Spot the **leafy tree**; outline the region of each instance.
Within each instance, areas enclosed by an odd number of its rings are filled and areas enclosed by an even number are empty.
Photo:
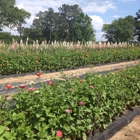
[[[72,28],[75,24],[77,19],[77,15],[79,15],[82,11],[82,9],[77,5],[70,5],[72,6],[64,4],[59,8],[58,7],[59,13],[59,17],[58,30],[59,28],[58,32],[59,40],[73,41],[71,40],[71,36],[72,38],[71,33],[73,32]],[[74,39],[74,36],[73,37]]]
[[[17,28],[17,32],[18,31],[20,38],[22,34],[23,36],[24,30],[25,27],[22,26],[22,23],[19,23]]]
[[[13,38],[12,39],[11,33],[7,32],[0,32],[0,40],[5,42],[6,43],[11,43]]]
[[[138,10],[138,12],[136,14],[137,17],[134,19],[136,20],[135,25],[134,36],[138,37],[137,38],[137,41],[140,41],[140,10]]]
[[[57,15],[52,8],[49,8],[48,11],[42,12],[40,11],[37,15],[36,13],[36,17],[33,21],[33,25],[30,27],[35,28],[37,28],[41,30],[42,32],[42,37],[45,37],[47,41],[52,41],[52,38],[56,37],[55,36],[54,31],[55,33],[55,26],[56,20],[58,16],[55,15]]]
[[[31,28],[36,28],[40,29],[42,33],[42,37],[47,39],[47,41],[52,41],[56,40],[61,41],[71,41],[75,42],[79,40],[84,42],[90,40],[95,40],[95,32],[92,27],[91,20],[91,18],[83,13],[81,8],[77,5],[69,5],[63,4],[62,7],[58,8],[59,12],[53,12],[55,11],[51,8],[48,9],[48,11],[42,12],[41,11],[37,14],[35,20],[34,18],[33,25],[32,24]]]
[[[23,9],[17,9],[19,8],[15,6],[15,0],[0,0],[0,28],[1,28],[6,26],[11,28],[16,27],[20,24],[18,23],[25,23],[25,19],[30,17],[30,13],[26,11]]]
[[[111,44],[111,42],[114,43],[115,42],[114,39],[114,32],[115,28],[113,24],[104,24],[102,30],[102,31],[106,33],[102,35],[105,37],[106,40],[107,38],[107,42],[108,40]]]
[[[85,42],[88,41],[95,41],[96,40],[95,37],[95,31],[92,26],[92,22],[91,24],[92,20],[88,15],[84,15],[84,13],[82,13],[80,14],[81,20],[81,22],[79,22],[81,26],[82,36],[81,41]]]
[[[93,28],[91,23],[92,19],[87,15],[85,15],[82,11],[82,9],[77,5],[73,5],[71,6],[64,4],[59,9],[59,16],[60,16],[58,20],[59,20],[58,29],[59,27],[58,34],[59,40],[73,41],[74,42],[78,41],[78,40],[83,42],[91,40],[94,40],[95,42],[95,36]]]
[[[134,26],[135,20],[133,16],[128,16],[124,18],[119,18],[118,20],[114,20],[111,24],[104,24],[102,30],[102,31],[106,33],[103,35],[107,40],[107,41],[115,43],[114,42],[120,43],[118,42],[125,42],[132,41],[133,39]]]
[[[33,43],[33,41],[38,40],[40,44],[43,39],[42,37],[42,33],[40,29],[36,28],[24,28],[24,30],[22,38],[25,42],[28,37],[29,39],[29,43]]]
[[[20,36],[23,35],[24,29],[23,25],[27,23],[25,20],[25,19],[30,17],[31,15],[31,14],[27,12],[23,9],[21,9],[20,8],[21,12],[18,19],[17,24],[17,31],[18,31]]]

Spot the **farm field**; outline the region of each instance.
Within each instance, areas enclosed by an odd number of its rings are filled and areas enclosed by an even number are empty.
[[[7,45],[3,43],[0,44],[0,75],[20,74],[29,72],[40,71],[56,71],[63,70],[68,68],[73,69],[77,68],[75,67],[91,66],[91,67],[98,64],[104,64],[114,62],[128,61],[135,60],[140,58],[140,47],[134,46],[132,48],[132,44],[129,45],[125,43],[117,44],[102,43],[96,44],[92,42],[85,44],[84,45],[79,43],[75,44],[69,43],[67,42],[50,44],[45,44],[44,41],[41,45],[39,44],[28,45],[24,44],[19,44],[15,42],[14,41],[12,45]]]
[[[92,74],[105,72],[109,71],[108,72],[125,68],[126,67],[133,65],[137,65],[139,62],[139,60],[134,60],[136,61],[123,62],[111,64],[97,66],[91,67],[87,67],[70,70],[66,70],[57,72],[51,72],[42,73],[42,74],[38,79],[38,75],[37,77],[36,73],[30,73],[22,75],[16,75],[0,77],[3,78],[0,81],[0,90],[4,89],[5,87],[5,85],[10,84],[14,86],[12,87],[18,86],[22,85],[20,84],[28,85],[32,82],[36,83],[41,82],[47,81],[45,80],[51,78],[61,80],[65,80],[63,79],[64,75],[69,78],[82,76],[83,75],[87,73],[92,73]]]
[[[75,5],[75,1],[44,1],[40,2],[39,0],[32,1],[8,0],[0,0],[0,77],[0,140],[140,140],[140,10],[138,6],[138,1],[134,0],[122,0],[116,3],[114,0],[108,1],[98,0],[100,1],[77,1]],[[136,8],[129,8],[129,5]]]
[[[13,83],[20,80],[21,82],[28,81],[40,80],[40,84],[41,88],[35,88],[31,82],[29,89],[27,88],[25,83],[18,85],[18,94],[13,94],[12,96],[6,95],[0,95],[0,113],[1,119],[0,134],[1,138],[11,139],[46,139],[53,140],[57,139],[68,140],[85,140],[93,135],[98,131],[103,132],[107,127],[109,122],[113,122],[115,117],[122,115],[124,111],[140,105],[140,76],[139,51],[140,51],[139,47],[131,46],[125,46],[105,47],[101,43],[102,47],[96,46],[98,47],[92,46],[78,47],[70,49],[62,47],[58,47],[51,48],[48,54],[48,49],[42,53],[37,49],[31,51],[28,47],[23,50],[18,48],[11,49],[13,48],[3,50],[1,58],[1,76],[3,80],[0,80],[0,84],[4,85],[3,89],[7,90],[7,94],[13,87]],[[9,79],[12,74],[22,74],[26,72],[35,73],[29,76],[25,74],[25,78],[16,76],[17,77]],[[114,64],[112,68],[111,65],[101,65],[111,62],[120,62],[123,61],[129,61],[124,63]],[[116,71],[104,74],[97,73],[105,69],[109,71],[112,69]],[[57,82],[53,79],[56,75],[60,78]],[[85,76],[81,79],[78,74],[85,74]],[[48,58],[51,58],[51,62],[48,68]],[[60,67],[55,68],[61,59]],[[41,63],[40,65],[36,64],[36,60]],[[22,70],[19,66],[23,66],[23,72]],[[65,55],[64,59],[60,54]],[[29,63],[25,68],[25,63]],[[132,66],[125,67],[126,64]],[[83,68],[83,66],[88,66],[88,68]],[[64,70],[70,68],[68,72]],[[55,74],[53,78],[54,73],[50,73],[52,70]],[[27,56],[27,50],[30,52]],[[95,71],[94,75],[90,73]],[[24,61],[23,65],[19,64]],[[97,67],[93,66],[98,63]],[[72,63],[76,61],[76,65]],[[79,66],[79,70],[75,68]],[[48,73],[44,73],[47,69]],[[46,82],[41,83],[42,80]],[[65,56],[69,53],[68,57]],[[45,68],[41,67],[45,65]],[[77,76],[74,78],[71,76]]]

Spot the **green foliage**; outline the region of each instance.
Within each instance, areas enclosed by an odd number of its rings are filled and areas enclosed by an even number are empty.
[[[57,71],[62,69],[69,68],[73,69],[76,67],[91,65],[99,64],[103,64],[111,62],[118,62],[122,61],[135,60],[140,58],[140,47],[127,47],[123,46],[119,47],[119,45],[116,47],[113,46],[113,44],[108,47],[102,47],[106,45],[105,44],[101,44],[96,48],[92,48],[88,46],[81,45],[81,46],[77,44],[77,48],[68,48],[65,46],[54,46],[58,44],[56,44],[48,46],[43,44],[43,42],[39,47],[39,44],[34,43],[33,46],[27,46],[22,44],[18,45],[16,42],[9,46],[4,47],[4,44],[1,44],[0,61],[0,75],[19,74],[27,72],[32,72],[41,70],[44,71],[51,71],[55,70]]]
[[[2,41],[9,44],[11,43],[13,38],[12,37],[10,33],[6,32],[0,32],[0,37],[1,41]]]
[[[138,12],[136,14],[137,17],[134,19],[136,20],[135,25],[134,36],[136,36],[138,42],[139,40],[140,42],[140,10],[138,10]]]
[[[132,109],[133,106],[140,105],[140,65],[129,67],[126,69],[121,69],[117,72],[113,73],[109,73],[105,75],[101,75],[95,74],[96,75],[87,74],[84,79],[69,79],[63,83],[63,81],[55,82],[52,80],[47,80],[47,83],[43,84],[41,89],[35,89],[32,91],[26,91],[26,89],[21,89],[18,94],[13,95],[9,101],[7,95],[0,96],[0,136],[1,138],[5,137],[12,140],[16,139],[20,140],[27,139],[42,139],[57,140],[58,138],[56,134],[57,129],[63,133],[62,139],[67,139],[74,140],[81,139],[86,140],[90,132],[91,128],[93,128],[93,132],[96,132],[96,130],[103,131],[114,118],[116,116],[123,114],[126,109]]]
[[[11,28],[16,27],[20,24],[18,23],[26,23],[24,19],[28,18],[30,17],[30,13],[26,11],[23,9],[17,9],[19,8],[15,6],[15,0],[1,0],[0,3],[0,28],[4,27],[6,26]]]
[[[33,29],[35,28],[24,28],[23,34],[22,38],[24,42],[25,42],[28,37],[30,39],[28,40],[29,42],[27,43],[32,44],[34,44],[32,43],[36,40],[40,41],[38,42],[41,43],[43,39],[41,30],[40,30],[37,28]]]
[[[39,29],[42,33],[42,38],[46,38],[47,42],[51,42],[55,40],[62,41],[64,40],[67,41],[77,42],[78,40],[83,42],[90,41],[95,41],[95,32],[93,29],[91,22],[91,18],[83,13],[81,8],[77,5],[72,5],[72,6],[64,4],[63,3],[62,7],[58,8],[59,10],[59,12],[53,12],[55,11],[51,8],[48,9],[48,11],[41,12],[41,11],[35,16],[38,17],[34,19],[33,23],[32,28]],[[25,36],[27,37],[26,34]]]
[[[59,17],[58,18],[57,12],[56,14],[52,8],[49,8],[48,11],[41,12],[41,11],[37,14],[36,15],[37,19],[36,17],[33,21],[33,24],[31,28],[33,28],[33,30],[40,30],[39,33],[40,31],[42,35],[41,37],[46,39],[48,41],[52,41],[53,39],[53,42],[56,38],[55,39],[56,34],[55,36],[56,30],[56,23]],[[34,34],[31,36],[35,35],[36,37],[36,34]],[[29,34],[31,34],[30,31]],[[34,39],[33,37],[31,38]]]
[[[119,43],[120,42],[126,42],[133,41],[134,25],[135,21],[134,17],[130,16],[126,16],[125,18],[119,18],[118,20],[114,20],[111,24],[104,24],[102,30],[102,31],[106,33],[103,35],[107,40],[107,41],[115,43],[115,42]]]

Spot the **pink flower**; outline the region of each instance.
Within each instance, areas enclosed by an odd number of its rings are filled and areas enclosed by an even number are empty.
[[[30,87],[29,89],[28,87],[28,91],[30,91],[30,92],[35,90],[35,88],[34,87]]]
[[[85,104],[81,101],[77,103],[81,106],[82,106]]]
[[[72,111],[69,109],[64,110],[67,112],[65,113],[70,113]]]
[[[51,80],[49,79],[45,81],[47,82],[45,83],[50,84],[51,82]]]
[[[10,49],[15,50],[15,46],[11,46],[13,47]]]
[[[57,131],[56,132],[56,136],[59,138],[61,138],[63,135],[61,131],[59,130]]]
[[[91,85],[90,84],[90,88],[93,89],[95,87]]]

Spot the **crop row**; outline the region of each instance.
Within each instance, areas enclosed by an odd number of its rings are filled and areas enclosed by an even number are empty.
[[[109,122],[112,122],[115,117],[121,115],[126,109],[130,109],[135,106],[140,104],[140,65],[135,66],[131,66],[126,69],[121,68],[121,70],[115,72],[102,75],[94,74],[96,75],[87,74],[84,79],[77,78],[75,79],[69,79],[66,81],[62,81],[56,82],[52,79],[47,79],[45,84],[41,84],[43,88],[37,89],[31,86],[27,91],[24,85],[19,86],[19,93],[12,96],[1,96],[0,101],[0,137],[12,140],[18,139],[19,140],[30,139],[34,140],[39,139],[58,140],[56,139],[69,140],[77,140],[82,139],[84,140],[98,130],[103,131],[107,126]],[[10,90],[11,86],[7,84],[6,89]],[[43,76],[38,73],[37,76]]]
[[[27,49],[23,50],[18,49],[17,51],[15,50],[1,51],[0,54],[0,75],[18,74],[22,73],[38,71],[48,71],[56,70],[56,71],[60,69],[70,68],[74,69],[76,67],[84,66],[89,65],[102,64],[112,62],[117,62],[124,61],[135,60],[140,58],[140,47],[122,47],[116,48],[118,47],[112,48],[100,48],[102,49],[96,48],[92,48],[86,47],[78,49],[66,49],[63,47],[59,47],[55,48],[50,48],[42,50],[38,49],[32,50]]]

